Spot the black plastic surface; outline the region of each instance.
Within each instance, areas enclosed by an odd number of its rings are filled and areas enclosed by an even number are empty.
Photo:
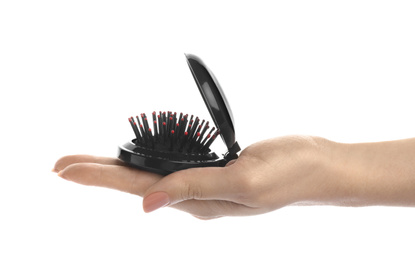
[[[235,143],[235,133],[232,112],[224,93],[219,83],[214,75],[207,67],[200,58],[192,54],[185,54],[190,69],[199,89],[213,120],[214,120],[215,124],[220,131],[221,136],[229,151]]]
[[[195,160],[196,156],[192,158],[180,160],[173,160],[166,158],[151,156],[148,154],[144,154],[142,149],[138,147],[132,142],[128,142],[118,148],[118,153],[117,157],[131,166],[143,170],[157,173],[163,175],[167,175],[173,172],[190,168],[201,167],[210,167],[225,166],[229,161],[223,158],[219,158],[215,153],[210,153],[206,156],[198,158],[201,160]]]

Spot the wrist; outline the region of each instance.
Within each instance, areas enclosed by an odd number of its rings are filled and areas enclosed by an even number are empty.
[[[334,142],[320,137],[313,137],[314,143],[311,155],[310,174],[313,174],[313,183],[311,183],[305,201],[298,203],[301,204],[324,205],[355,206],[360,204],[362,197],[362,183],[359,174],[350,169],[354,168],[352,160],[350,156],[352,145]]]
[[[415,155],[415,139],[405,139],[393,141],[367,143],[343,144],[347,151],[344,155],[344,164],[343,175],[349,179],[352,187],[353,202],[352,206],[388,205],[391,206],[415,206],[415,182],[414,167],[412,162]]]
[[[415,195],[415,177],[411,163],[414,153],[409,151],[413,151],[415,146],[415,140],[406,140],[372,143],[363,143],[347,144],[334,142],[323,139],[319,139],[318,144],[318,152],[319,178],[320,188],[315,191],[310,197],[310,201],[320,204],[330,205],[349,206],[392,205],[398,206],[407,205],[415,205],[414,199]]]

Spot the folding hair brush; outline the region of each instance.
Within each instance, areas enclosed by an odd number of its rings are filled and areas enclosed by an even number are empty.
[[[191,54],[186,54],[187,62],[203,98],[215,124],[215,128],[210,126],[209,122],[187,114],[172,112],[153,112],[150,119],[143,113],[139,116],[128,118],[136,137],[118,148],[118,158],[130,165],[137,168],[165,175],[180,170],[197,167],[225,166],[230,160],[238,158],[239,146],[235,139],[232,114],[229,105],[217,80],[199,57]],[[220,135],[229,150],[221,159],[210,149],[211,143]]]

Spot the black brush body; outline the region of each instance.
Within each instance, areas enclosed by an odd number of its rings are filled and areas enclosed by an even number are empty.
[[[118,150],[118,158],[125,162],[129,165],[140,169],[166,175],[176,171],[198,167],[223,167],[230,161],[237,158],[240,148],[235,139],[235,133],[233,125],[233,119],[230,107],[219,84],[214,76],[207,68],[200,58],[191,54],[186,54],[187,62],[216,127],[211,127],[208,121],[201,120],[197,117],[180,114],[168,111],[158,113],[153,112],[151,117],[147,117],[144,113],[139,116],[128,118],[136,138],[120,146]],[[227,153],[221,158],[210,150],[210,146],[220,134],[228,149]]]
[[[190,155],[184,158],[181,156],[170,152],[164,153],[160,151],[153,153],[154,151],[140,148],[131,142],[129,142],[119,147],[119,154],[118,158],[127,163],[131,166],[139,169],[156,173],[163,175],[167,175],[174,172],[190,168],[203,167],[224,167],[229,161],[224,159],[220,159],[215,153],[211,153],[202,156],[198,155]],[[181,157],[183,158],[176,158]]]

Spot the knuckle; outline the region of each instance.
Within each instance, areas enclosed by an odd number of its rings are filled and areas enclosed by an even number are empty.
[[[183,200],[191,199],[195,199],[198,200],[202,198],[202,191],[200,187],[200,186],[187,182],[185,184],[184,182],[184,187],[182,191],[182,196]]]
[[[237,183],[238,187],[237,188],[236,201],[245,204],[256,204],[260,198],[262,191],[257,179],[255,176],[245,176],[238,179]]]
[[[181,183],[181,190],[180,194],[181,198],[180,199],[184,201],[185,200],[193,199],[198,200],[202,198],[203,198],[203,194],[201,186],[196,183],[190,181],[190,178],[186,177],[186,174],[181,175],[175,180],[180,183]]]
[[[253,192],[255,189],[256,184],[253,177],[251,176],[243,176],[237,180],[238,189],[241,193],[245,194],[249,194]]]

